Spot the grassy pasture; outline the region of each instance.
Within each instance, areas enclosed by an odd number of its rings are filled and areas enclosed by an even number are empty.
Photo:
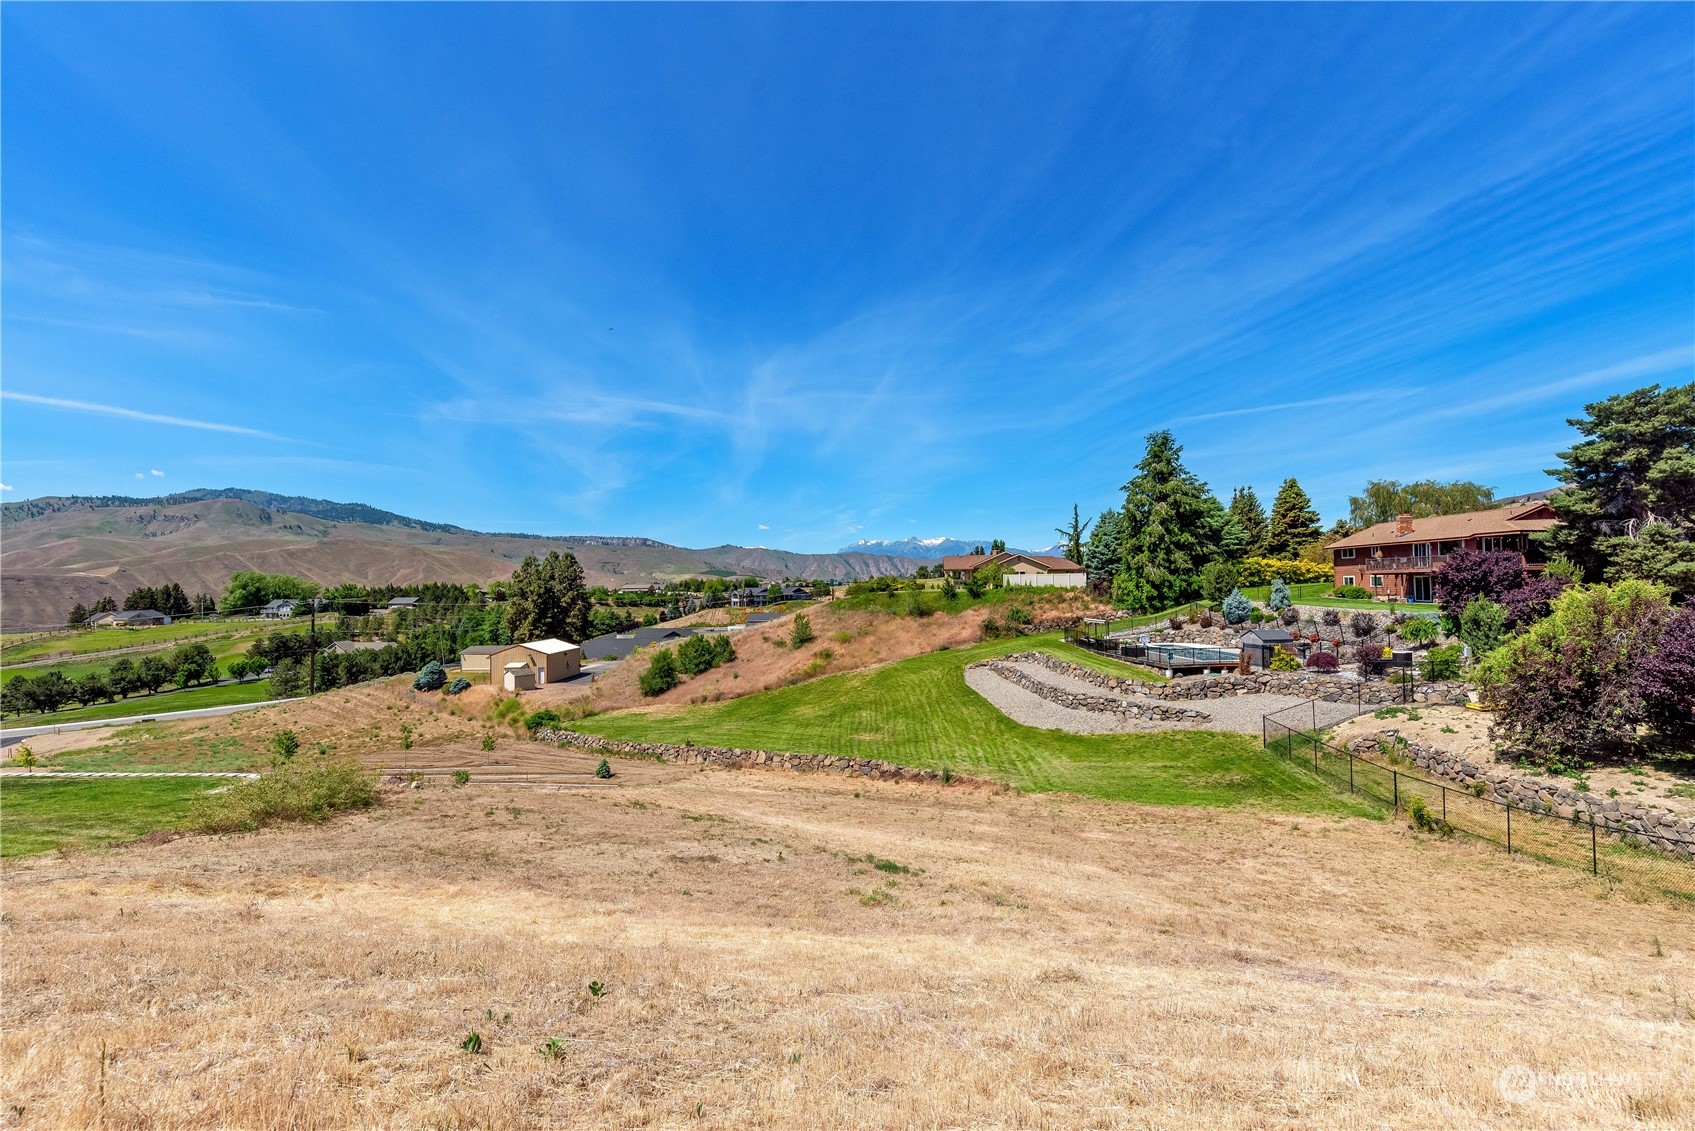
[[[153,830],[176,827],[184,819],[193,800],[210,790],[229,785],[229,780],[212,778],[125,778],[103,779],[55,778],[51,775],[39,774],[0,778],[0,857],[26,856],[61,848],[89,849],[131,840]]]
[[[1037,646],[1051,651],[1061,646],[1052,635],[991,642],[963,649],[932,653],[877,668],[841,674],[720,703],[694,706],[663,714],[627,710],[574,723],[577,729],[615,739],[723,745],[886,759],[900,764],[988,776],[1034,791],[1068,791],[1105,798],[1158,804],[1224,806],[1251,805],[1284,812],[1363,813],[1361,805],[1339,798],[1319,780],[1264,751],[1249,736],[1203,731],[1084,736],[1025,727],[1011,721],[964,684],[963,669],[972,662]]]
[[[139,695],[114,702],[79,708],[67,708],[51,714],[13,717],[6,720],[7,727],[23,727],[129,717],[258,702],[271,698],[268,679],[261,679],[232,684],[222,684],[163,691],[153,695]]]

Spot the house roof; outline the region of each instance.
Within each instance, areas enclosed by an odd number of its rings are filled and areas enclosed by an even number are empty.
[[[344,654],[363,651],[376,651],[390,646],[388,642],[378,641],[363,641],[344,640],[334,642],[326,650],[333,653]]]
[[[270,600],[263,608],[267,609],[278,608],[285,606],[292,606],[297,603],[295,599],[284,598]]]
[[[1401,533],[1399,519],[1378,524],[1326,546],[1330,550],[1394,544],[1460,540],[1498,534],[1545,531],[1558,523],[1546,500],[1531,500],[1488,510],[1411,519],[1409,532]]]
[[[544,654],[556,654],[572,650],[580,650],[577,644],[562,641],[555,638],[550,638],[543,640],[528,642],[507,647],[520,647]]]
[[[164,618],[165,614],[155,610],[148,609],[146,610],[125,610],[111,614],[115,620],[130,620],[148,618]]]
[[[419,597],[407,597],[403,596],[391,598],[387,607],[393,608],[398,607],[408,607],[415,606],[419,601]]]
[[[943,557],[942,566],[943,571],[964,571],[971,572],[989,563],[1006,564],[1021,560],[1035,564],[1050,572],[1081,572],[1084,567],[1063,557],[1026,554],[1009,551],[1003,551],[992,555],[956,555]]]
[[[622,659],[638,648],[661,641],[685,637],[692,634],[692,629],[685,627],[649,626],[630,633],[608,634],[585,641],[582,647],[587,658],[597,660],[610,656]]]

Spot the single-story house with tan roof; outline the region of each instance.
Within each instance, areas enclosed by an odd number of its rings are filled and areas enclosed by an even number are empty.
[[[488,655],[488,669],[493,683],[512,691],[528,690],[573,678],[581,673],[582,650],[578,645],[552,638],[507,646]]]
[[[1433,574],[1456,549],[1516,552],[1526,572],[1541,572],[1546,564],[1540,548],[1530,536],[1556,526],[1558,519],[1546,497],[1531,497],[1487,510],[1421,518],[1402,513],[1393,521],[1380,523],[1330,544],[1336,586],[1358,585],[1378,595],[1416,602],[1434,601]]]
[[[986,565],[999,565],[1003,570],[1003,582],[1008,585],[1083,587],[1088,583],[1084,567],[1063,557],[1003,551],[995,554],[977,555],[955,555],[944,557],[941,567],[944,576],[956,580],[965,580]]]

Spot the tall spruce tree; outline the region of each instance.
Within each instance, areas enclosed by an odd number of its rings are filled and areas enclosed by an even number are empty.
[[[1229,509],[1229,513],[1240,529],[1245,540],[1242,556],[1261,556],[1264,551],[1268,527],[1267,516],[1251,485],[1234,488]]]
[[[1074,503],[1072,518],[1068,527],[1056,528],[1056,532],[1060,537],[1067,559],[1079,565],[1084,564],[1083,557],[1084,536],[1090,524],[1080,520],[1079,507]]]
[[[1181,462],[1181,449],[1170,432],[1163,430],[1148,434],[1144,458],[1138,463],[1138,474],[1126,484],[1121,535],[1123,569],[1147,587],[1155,607],[1166,608],[1198,593],[1201,568],[1217,557],[1223,510],[1204,485]]]
[[[1084,550],[1083,563],[1091,584],[1110,585],[1121,568],[1122,560],[1120,541],[1120,513],[1116,510],[1106,510],[1094,521],[1093,530]]]
[[[513,639],[520,642],[553,637],[577,644],[588,638],[588,626],[592,603],[585,585],[582,568],[573,554],[550,551],[545,560],[529,555],[521,562],[508,584],[507,616]]]
[[[1264,546],[1265,556],[1277,559],[1295,559],[1305,547],[1323,537],[1318,514],[1306,492],[1302,489],[1295,478],[1291,477],[1284,481],[1274,501]]]

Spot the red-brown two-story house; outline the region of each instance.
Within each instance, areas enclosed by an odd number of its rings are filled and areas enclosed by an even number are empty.
[[[1404,514],[1391,522],[1381,523],[1330,544],[1336,586],[1359,585],[1379,596],[1418,602],[1434,600],[1432,573],[1457,549],[1514,551],[1520,554],[1526,570],[1539,572],[1546,563],[1530,535],[1548,529],[1557,523],[1555,513],[1545,498],[1528,498],[1489,510],[1416,519]]]

